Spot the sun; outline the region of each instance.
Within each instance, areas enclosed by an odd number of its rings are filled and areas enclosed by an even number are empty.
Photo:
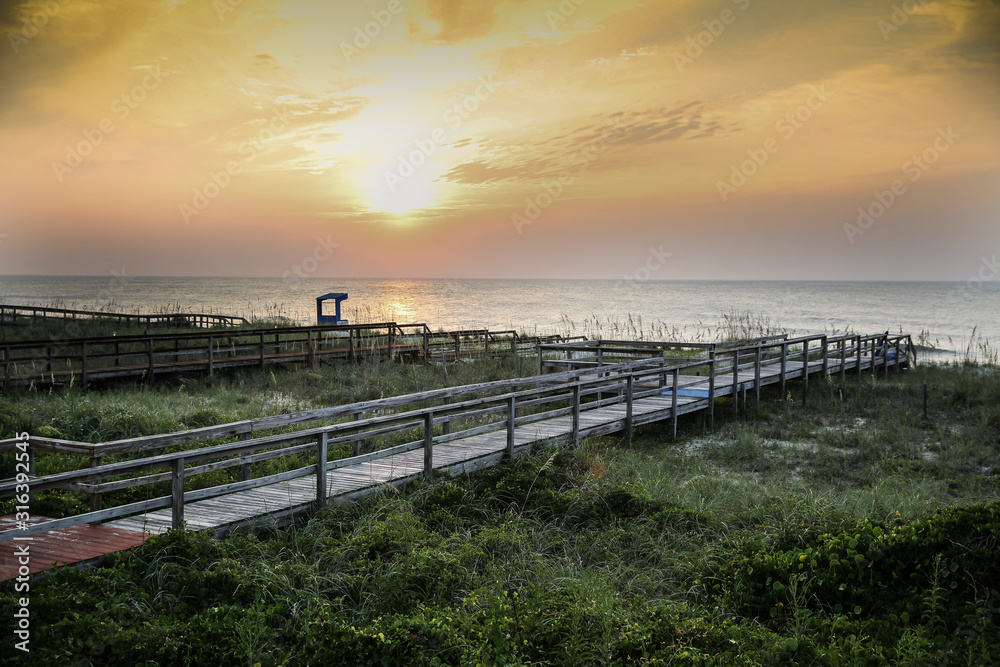
[[[432,208],[438,202],[439,184],[436,180],[441,171],[439,164],[427,162],[415,168],[398,162],[388,163],[372,169],[369,175],[369,205],[372,209],[396,215],[403,216],[422,209]]]

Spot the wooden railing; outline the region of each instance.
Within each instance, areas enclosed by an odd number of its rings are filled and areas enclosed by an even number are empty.
[[[325,503],[326,473],[342,467],[422,449],[424,476],[433,473],[433,446],[476,435],[506,429],[507,453],[512,454],[518,427],[569,414],[573,426],[565,441],[576,445],[581,438],[621,431],[631,438],[634,401],[651,396],[670,395],[672,430],[676,436],[680,376],[704,375],[707,393],[702,401],[686,402],[685,411],[705,410],[712,422],[716,397],[729,394],[737,411],[741,388],[754,387],[759,401],[762,373],[768,366],[779,365],[782,396],[787,378],[801,378],[805,400],[810,372],[826,375],[834,364],[845,379],[848,366],[855,363],[859,378],[865,368],[873,373],[901,367],[915,350],[909,335],[883,336],[809,336],[710,350],[708,358],[669,364],[663,356],[530,377],[467,385],[159,435],[100,443],[82,443],[31,436],[29,451],[45,451],[86,458],[90,467],[41,477],[28,476],[0,481],[0,498],[14,496],[19,483],[29,480],[32,493],[55,488],[89,492],[92,511],[31,527],[0,532],[0,541],[68,526],[113,519],[171,506],[173,527],[182,526],[185,503],[317,474],[317,503]],[[170,483],[170,494],[102,510],[101,494],[141,486]],[[315,462],[254,479],[251,466],[271,459],[304,456],[315,457]],[[580,426],[583,412],[614,404],[625,404],[625,418],[585,429]],[[235,467],[241,468],[241,480],[194,490],[184,487],[195,476]],[[237,441],[170,452],[165,450],[235,436]],[[328,422],[291,432],[273,431],[309,422]],[[393,436],[406,440],[400,444],[379,448],[380,439]],[[343,445],[350,454],[330,460],[331,448]],[[102,464],[108,456],[133,456],[131,460]],[[0,441],[0,451],[13,450],[18,440]],[[790,363],[800,364],[797,373],[789,369]]]
[[[163,435],[97,444],[81,443],[31,437],[30,449],[89,457],[92,467],[31,479],[31,493],[52,489],[68,489],[100,494],[132,487],[170,482],[170,495],[95,511],[46,523],[45,530],[106,520],[172,506],[175,528],[182,524],[184,503],[204,499],[315,474],[325,490],[325,474],[331,470],[418,449],[424,449],[424,474],[429,475],[433,468],[433,446],[475,435],[508,428],[507,451],[513,451],[516,428],[561,415],[573,414],[573,441],[580,440],[580,412],[615,403],[627,404],[626,428],[631,429],[631,406],[635,399],[662,393],[665,387],[677,387],[677,376],[688,368],[711,368],[712,361],[698,361],[686,367],[665,368],[661,363],[643,362],[619,365],[612,374],[588,370],[436,390],[290,415],[284,415]],[[350,417],[346,421],[182,451],[163,453],[166,448],[306,422]],[[316,456],[316,463],[258,478],[246,476],[250,465],[277,458],[305,455]],[[184,483],[197,475],[238,466],[244,469],[244,480],[196,490],[184,490]],[[401,444],[365,453],[363,443],[399,433],[418,436]],[[328,461],[331,446],[350,445],[350,456]],[[101,465],[99,459],[114,454],[141,455],[131,460]],[[0,482],[0,498],[15,494],[17,479]],[[0,541],[42,530],[30,528],[0,532]],[[656,380],[653,387],[636,392],[636,383],[646,379]],[[383,415],[387,409],[423,403],[423,406]],[[445,425],[457,424],[461,428],[445,433]]]
[[[424,324],[385,323],[300,327],[279,327],[225,331],[208,331],[176,334],[109,336],[9,343],[0,345],[4,391],[13,383],[50,383],[78,381],[85,386],[94,379],[129,377],[153,378],[156,374],[205,371],[211,374],[217,369],[231,367],[264,367],[271,363],[302,363],[312,368],[319,359],[356,359],[376,356],[394,359],[398,356],[447,359],[459,356],[489,355],[534,350],[537,343],[566,340],[558,336],[523,337],[512,331],[466,330],[434,333]]]
[[[125,326],[140,326],[205,327],[246,325],[246,319],[238,316],[194,313],[152,314],[133,314],[34,306],[27,306],[0,304],[0,324],[19,324],[19,320],[26,320],[30,322],[57,320],[71,320],[112,322]]]

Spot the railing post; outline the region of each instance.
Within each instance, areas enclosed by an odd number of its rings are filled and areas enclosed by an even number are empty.
[[[90,511],[97,511],[102,509],[102,493],[98,491],[90,492]],[[95,468],[101,465],[101,457],[95,456],[89,458],[89,468]]]
[[[328,432],[321,432],[317,439],[317,507],[322,507],[326,504],[327,494],[327,467],[328,445]]]
[[[672,428],[672,439],[676,439],[678,426],[678,414],[677,410],[679,385],[679,370],[675,368],[672,372],[672,387],[671,406]]]
[[[541,342],[539,339],[536,343],[537,369],[537,375],[542,375],[543,369],[542,363]]]
[[[450,434],[450,415],[446,415],[442,424],[442,434],[446,435]],[[451,401],[450,397],[446,396],[442,401],[446,405],[450,405]]]
[[[349,355],[352,362],[356,362],[356,352],[354,338],[354,329],[348,329],[349,337]]]
[[[822,349],[822,376],[825,380],[829,374],[829,365],[828,342],[828,338],[825,334],[821,339]]]
[[[4,378],[3,389],[5,393],[8,388],[10,380],[11,354],[11,350],[9,346],[4,348]]]
[[[840,342],[840,369],[841,381],[842,383],[846,381],[846,338],[842,338]]]
[[[176,529],[183,528],[184,520],[184,501],[185,461],[183,457],[175,459],[172,463],[171,488],[171,525],[172,529]]]
[[[712,357],[709,362],[709,404],[708,408],[709,412],[709,422],[710,428],[714,428],[714,417],[715,395],[715,384],[716,362],[713,349],[712,353]]]
[[[209,334],[208,341],[208,370],[210,376],[214,373],[214,337]]]
[[[889,338],[887,334],[883,339],[882,352],[884,372],[883,377],[888,380],[889,368],[889,361],[888,357],[889,343]]]
[[[781,346],[780,375],[780,381],[782,401],[784,401],[786,396],[786,382],[787,360],[788,347],[787,342],[783,342]]]
[[[733,376],[732,385],[733,413],[734,417],[738,415],[739,382],[738,380],[740,349],[737,345],[733,353],[733,357],[732,376]]]
[[[313,332],[311,329],[307,331],[307,365],[310,370],[314,369],[315,363],[315,342],[313,338]]]
[[[759,410],[761,389],[760,390],[761,380],[762,348],[759,344],[756,349],[755,364],[755,402],[754,406],[755,410]]]
[[[514,451],[515,437],[516,407],[516,397],[512,395],[507,400],[507,416],[506,453],[508,458],[513,458]]]
[[[856,338],[856,357],[857,361],[856,366],[857,376],[860,384],[862,376],[862,338],[860,334]]]
[[[573,447],[578,446],[580,441],[580,416],[581,396],[579,380],[573,385],[572,400],[572,431]]]
[[[626,437],[627,445],[631,447],[633,436],[633,387],[634,377],[630,372],[626,379]]]
[[[360,456],[362,447],[360,438],[352,443],[352,456]],[[352,412],[352,421],[359,421],[361,417],[361,412]],[[351,431],[355,435],[359,433],[359,429],[356,428]]]
[[[807,398],[809,374],[809,370],[808,366],[809,362],[809,340],[807,337],[803,342],[803,353],[802,351],[803,367],[802,379],[803,383],[802,404],[805,407]]]
[[[147,342],[148,362],[148,372],[147,381],[152,382],[154,373],[154,342],[152,338],[149,338]]]
[[[87,355],[87,344],[85,341],[81,343],[81,383],[83,388],[87,388],[88,382]]]
[[[260,369],[264,371],[265,365],[265,353],[265,334],[261,333],[259,336],[260,346]]]
[[[423,474],[425,478],[431,478],[433,474],[433,413],[429,412],[424,415],[424,443],[423,447],[424,459],[424,465]]]
[[[429,350],[429,341],[428,328],[424,324],[422,335],[423,361],[424,365],[426,366],[428,362]]]

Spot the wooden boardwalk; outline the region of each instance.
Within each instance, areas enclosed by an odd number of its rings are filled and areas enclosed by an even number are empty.
[[[831,340],[824,336],[716,351],[710,359],[668,366],[659,358],[429,392],[154,437],[96,444],[33,440],[37,447],[89,455],[93,468],[32,479],[32,489],[59,488],[87,489],[95,495],[121,488],[171,481],[171,495],[128,506],[100,509],[100,502],[92,503],[93,512],[48,523],[59,530],[83,523],[105,521],[101,527],[133,536],[158,534],[179,526],[194,530],[211,529],[221,535],[236,527],[265,522],[287,523],[295,516],[328,502],[352,500],[391,485],[402,486],[435,470],[471,472],[542,446],[574,444],[586,438],[618,433],[630,438],[634,427],[657,422],[669,422],[675,435],[679,416],[700,411],[713,420],[717,401],[728,398],[734,413],[750,391],[759,399],[760,388],[799,381],[804,401],[810,374],[861,378],[865,372],[882,373],[905,366],[913,351],[909,337],[856,337],[849,346],[846,338]],[[352,416],[346,421],[168,454],[159,453],[178,444],[203,442],[227,435],[252,435],[284,425]],[[255,479],[249,474],[251,465],[273,458],[304,454],[323,462]],[[242,481],[192,491],[186,480],[202,473],[239,465],[244,471]],[[0,530],[0,542],[34,534],[33,553],[42,554],[59,532],[47,532],[43,523]],[[361,444],[391,434],[420,439],[362,454]],[[99,457],[123,452],[155,452],[152,456],[101,466]],[[350,444],[354,454],[331,459],[329,447]],[[0,492],[10,495],[15,485],[10,481],[0,484]],[[168,473],[134,476],[156,469],[170,469]],[[779,357],[767,356],[767,350],[779,350]],[[16,542],[0,545],[5,553]],[[401,411],[393,408],[423,406]]]
[[[24,541],[12,541],[5,544],[5,548],[0,550],[0,581],[38,573],[63,565],[89,561],[99,559],[108,554],[140,545],[148,537],[147,533],[104,525],[83,524],[47,532]],[[14,529],[17,524],[14,515],[0,517],[0,529]],[[47,517],[36,516],[29,521],[29,526],[53,521]],[[20,555],[26,545],[27,558]]]
[[[521,336],[515,331],[464,330],[433,332],[424,324],[387,323],[269,328],[263,329],[212,329],[188,333],[144,334],[0,343],[0,368],[3,390],[13,385],[38,385],[77,382],[84,386],[93,381],[128,378],[152,379],[157,376],[180,373],[209,373],[228,368],[263,368],[276,364],[304,364],[311,368],[324,361],[365,359],[374,356],[390,359],[454,360],[460,357],[480,356],[535,351],[537,344],[566,341],[560,336]]]

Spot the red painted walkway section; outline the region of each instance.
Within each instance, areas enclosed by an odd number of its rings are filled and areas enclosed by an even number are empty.
[[[19,576],[19,569],[26,559],[29,575],[58,566],[77,563],[142,544],[150,535],[135,531],[101,525],[84,524],[29,537],[22,540],[15,539],[0,543],[0,582]],[[17,524],[13,515],[0,517],[0,530],[10,529]],[[35,516],[28,524],[42,523],[53,519]],[[28,553],[24,554],[25,546]]]

